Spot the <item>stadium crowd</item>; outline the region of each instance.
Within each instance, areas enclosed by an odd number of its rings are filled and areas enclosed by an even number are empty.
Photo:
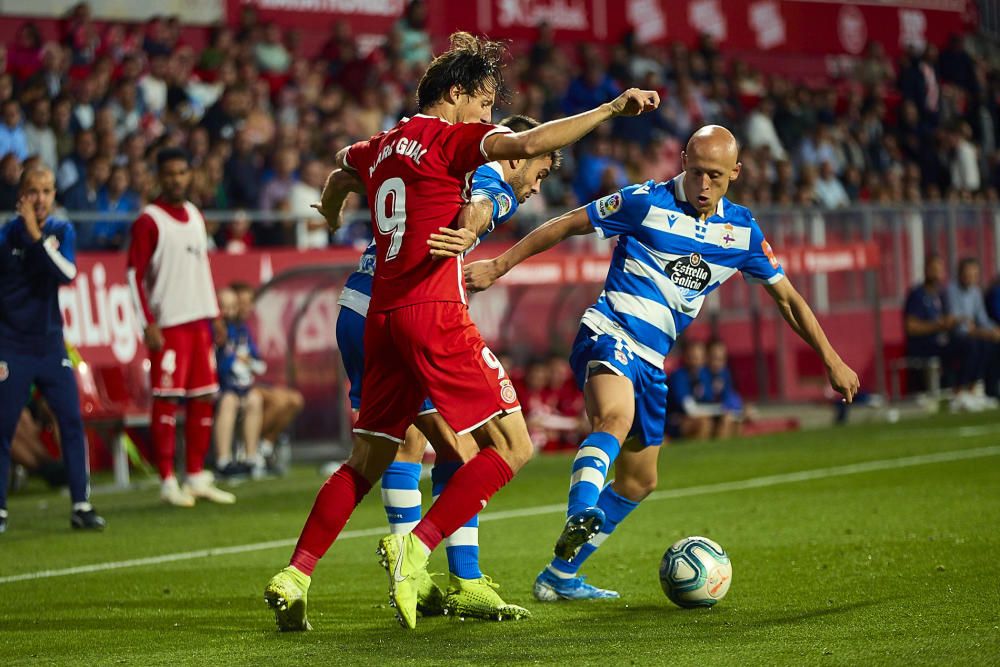
[[[347,227],[339,238],[330,240],[321,219],[309,214],[337,149],[389,127],[412,110],[415,85],[432,52],[424,4],[412,1],[385,43],[365,54],[346,24],[337,24],[319,54],[303,52],[296,32],[258,21],[253,7],[244,8],[238,26],[215,28],[204,50],[186,44],[177,17],[157,17],[144,24],[95,24],[86,3],[77,4],[63,19],[59,41],[44,41],[36,24],[23,20],[13,43],[0,48],[0,210],[14,210],[17,179],[25,164],[37,160],[57,170],[58,201],[65,209],[89,214],[78,230],[80,248],[121,248],[128,231],[128,217],[102,219],[100,213],[130,213],[155,196],[152,157],[160,146],[180,146],[190,152],[196,169],[192,200],[203,209],[271,211],[274,219],[261,221],[233,212],[231,224],[212,223],[215,247],[237,252],[251,246],[295,245],[302,248],[357,242],[369,233],[363,223]],[[552,30],[543,24],[529,49],[515,54],[507,71],[514,95],[503,110],[548,120],[602,103],[630,84],[659,90],[665,102],[658,113],[603,129],[567,155],[567,167],[545,183],[543,197],[527,203],[515,234],[536,223],[547,205],[565,209],[635,181],[669,178],[678,171],[680,148],[693,129],[710,122],[733,128],[744,142],[743,175],[730,194],[741,203],[813,205],[834,209],[855,202],[889,203],[950,200],[996,200],[1000,177],[998,144],[1000,67],[974,54],[958,36],[940,51],[933,44],[892,61],[877,42],[871,44],[852,72],[811,85],[764,73],[726,55],[706,36],[695,46],[638,44],[630,38],[608,50],[585,44],[573,49],[556,44]]]

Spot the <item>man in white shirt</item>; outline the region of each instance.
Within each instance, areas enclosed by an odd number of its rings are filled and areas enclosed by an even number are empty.
[[[310,160],[305,163],[300,172],[300,179],[291,186],[288,197],[289,211],[296,216],[296,245],[299,249],[327,247],[330,241],[327,221],[310,206],[318,201],[328,168],[317,160]]]

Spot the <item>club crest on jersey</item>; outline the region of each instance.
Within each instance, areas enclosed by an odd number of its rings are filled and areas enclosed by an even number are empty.
[[[597,203],[597,212],[599,217],[603,219],[617,212],[621,208],[622,202],[622,195],[616,192],[598,200]]]
[[[4,361],[0,361],[0,382],[5,381],[9,376],[9,368],[7,362]]]
[[[500,395],[503,401],[507,403],[514,403],[517,399],[516,391],[514,388],[510,379],[506,378],[500,380]]]
[[[737,239],[734,235],[734,227],[730,224],[727,223],[724,227],[722,236],[720,242],[721,247],[727,249],[732,248]]]
[[[503,217],[509,213],[512,207],[512,200],[510,196],[504,193],[499,193],[497,198],[499,213],[499,217]]]
[[[712,276],[711,270],[700,253],[694,252],[688,256],[679,258],[667,263],[666,268],[667,275],[685,296],[693,296],[700,293],[710,284]]]

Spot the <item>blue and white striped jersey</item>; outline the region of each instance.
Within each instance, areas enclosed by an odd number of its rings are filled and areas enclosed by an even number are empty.
[[[604,288],[596,304],[585,312],[581,322],[595,331],[623,338],[637,355],[660,368],[676,340],[698,314],[707,295],[740,270],[750,282],[776,283],[784,277],[784,273],[758,225],[748,209],[723,198],[712,216],[702,222],[693,206],[684,198],[682,173],[670,181],[630,186],[587,205],[588,217],[601,238],[619,236]]]
[[[479,167],[473,175],[470,199],[485,198],[491,202],[493,209],[491,221],[485,232],[479,238],[476,245],[499,225],[510,219],[515,213],[518,207],[518,201],[511,186],[503,180],[502,166],[497,162],[491,162]],[[358,268],[347,280],[338,301],[339,305],[349,308],[366,317],[372,291],[372,280],[375,272],[376,250],[374,239],[361,256]]]

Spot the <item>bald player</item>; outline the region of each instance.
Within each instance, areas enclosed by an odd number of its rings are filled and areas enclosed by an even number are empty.
[[[682,155],[683,172],[668,182],[635,184],[543,224],[500,257],[465,266],[467,286],[474,291],[483,290],[521,262],[571,236],[595,232],[603,238],[618,236],[604,290],[595,304],[584,313],[570,359],[578,383],[583,390],[592,431],[580,446],[572,467],[567,520],[554,548],[555,558],[538,574],[533,591],[538,600],[617,598],[620,594],[585,583],[578,570],[634,508],[657,487],[657,457],[663,440],[667,390],[663,359],[700,311],[706,295],[739,271],[747,281],[762,283],[793,330],[821,355],[831,385],[850,403],[860,386],[856,373],[844,363],[828,341],[813,312],[788,279],[750,211],[725,198],[729,185],[739,177],[738,146],[732,134],[721,126],[705,126],[694,133]],[[614,481],[604,486],[612,463],[615,467]]]

